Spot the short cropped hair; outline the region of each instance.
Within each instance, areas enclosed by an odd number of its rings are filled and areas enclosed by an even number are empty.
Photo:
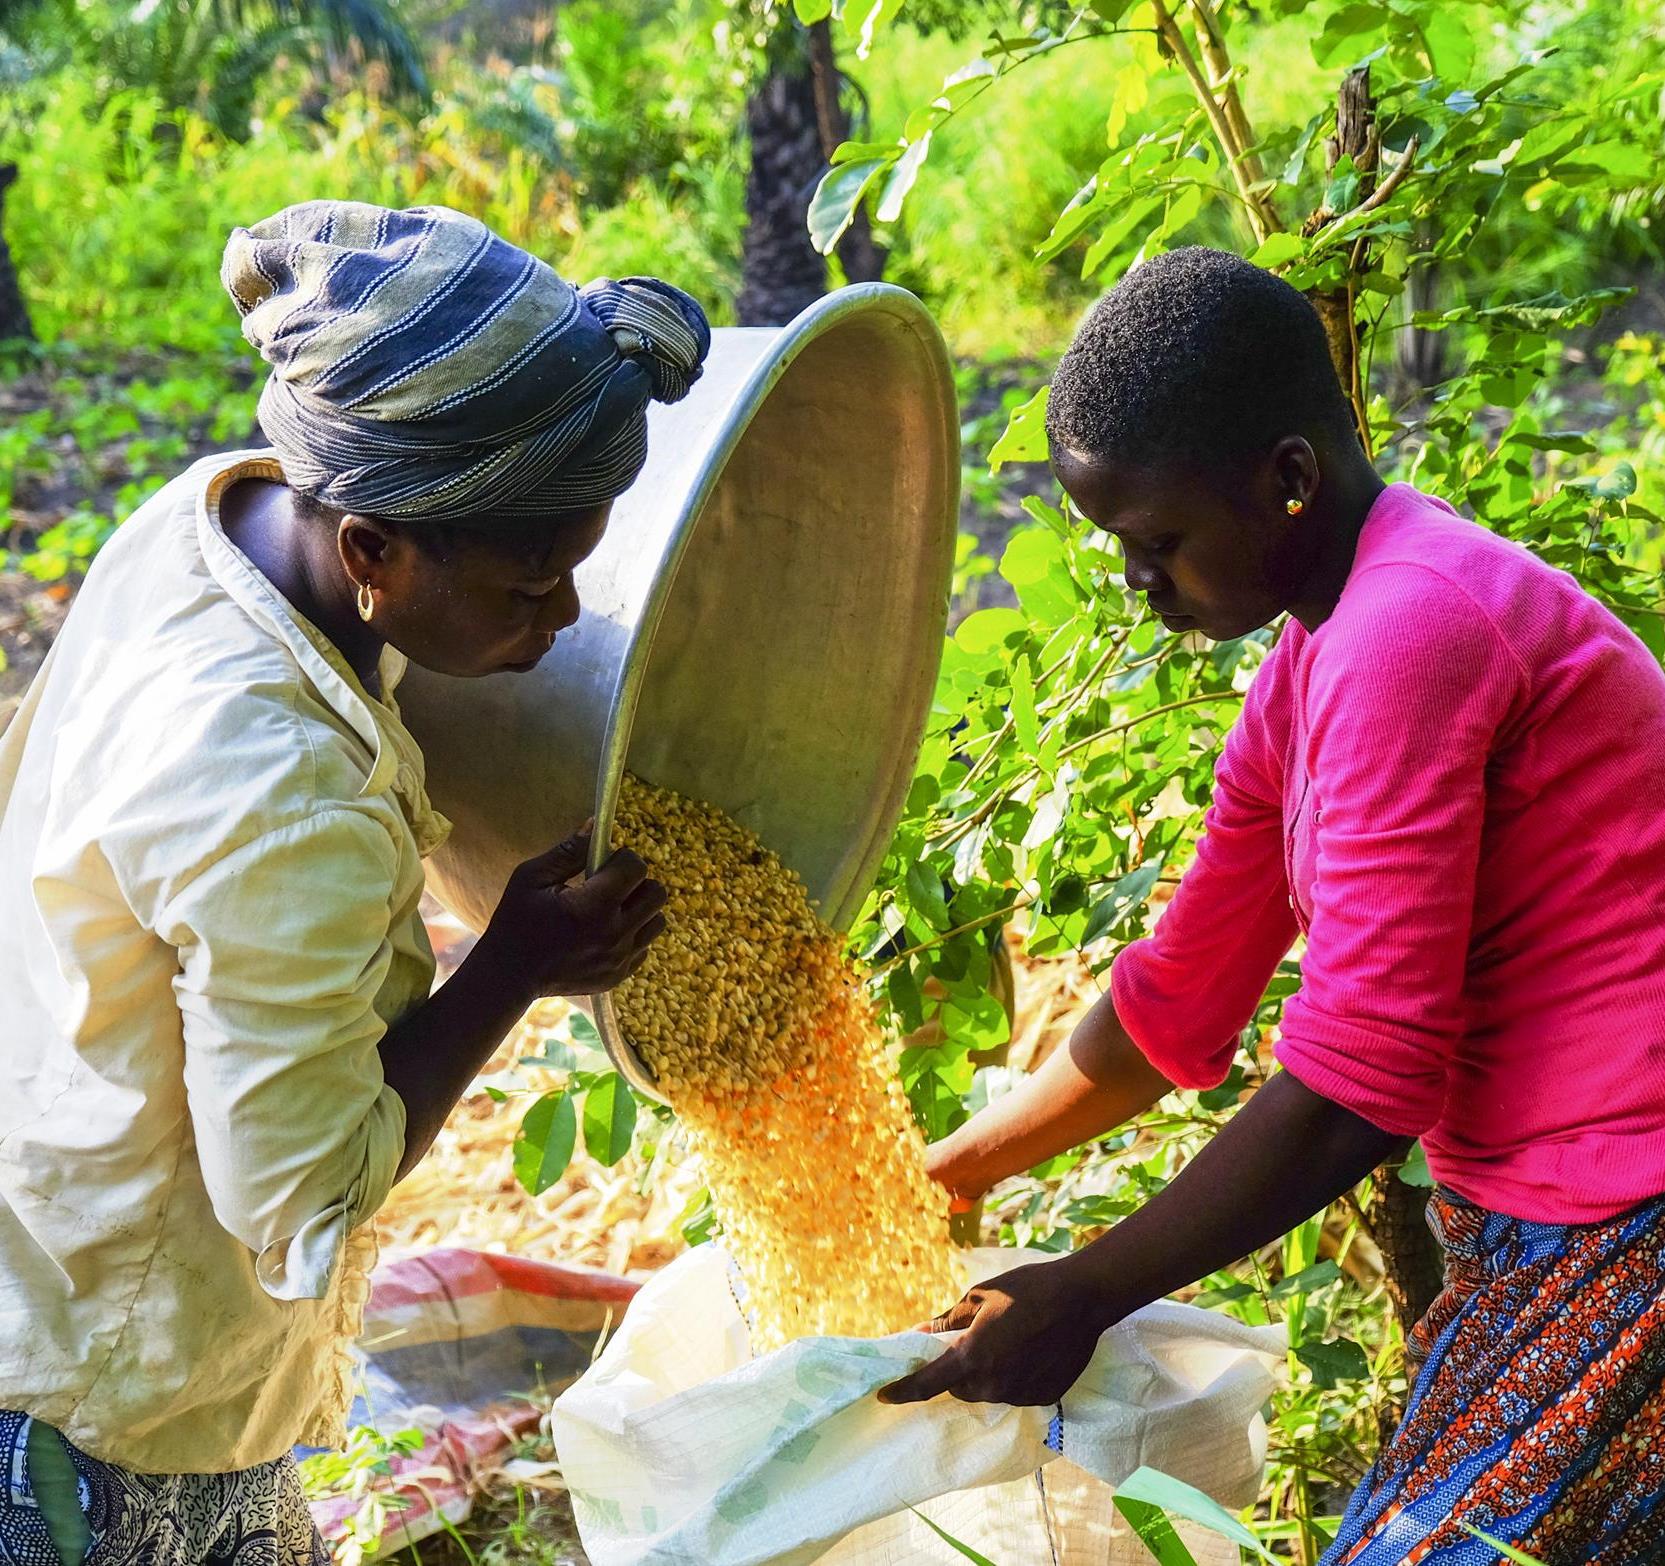
[[[1187,246],[1158,256],[1135,268],[1094,305],[1057,368],[1047,405],[1047,430],[1054,452],[1064,447],[1085,457],[1140,466],[1239,467],[1261,455],[1283,436],[1300,434],[1317,441],[1356,438],[1351,406],[1342,390],[1320,319],[1307,299],[1283,280],[1231,253]]]

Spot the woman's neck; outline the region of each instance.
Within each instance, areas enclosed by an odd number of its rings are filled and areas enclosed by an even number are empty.
[[[333,536],[328,529],[308,522],[295,514],[292,491],[278,483],[251,479],[234,484],[223,496],[219,515],[225,532],[293,608],[331,642],[371,695],[380,697],[379,664],[384,642],[356,613],[356,586],[349,580]]]
[[[1331,470],[1331,480],[1325,487],[1324,508],[1318,519],[1317,546],[1299,591],[1288,611],[1311,634],[1332,615],[1353,567],[1358,542],[1370,510],[1387,485],[1360,451],[1356,462],[1350,460]]]

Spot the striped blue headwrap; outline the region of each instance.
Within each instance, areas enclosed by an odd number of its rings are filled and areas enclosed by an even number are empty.
[[[609,502],[635,482],[645,460],[647,402],[680,400],[699,377],[711,340],[705,316],[691,296],[655,278],[602,279],[576,290],[546,265],[465,215],[439,206],[396,211],[354,202],[313,200],[231,233],[221,277],[243,317],[243,333],[273,368],[259,401],[259,420],[292,486],[343,512],[438,521],[545,515]]]

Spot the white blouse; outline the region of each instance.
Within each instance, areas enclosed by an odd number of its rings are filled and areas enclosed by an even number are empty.
[[[294,612],[220,528],[218,498],[239,478],[283,479],[270,453],[240,453],[203,460],[140,508],[99,555],[49,656],[0,742],[0,1035],[6,1064],[0,1102],[0,1404],[47,1421],[96,1458],[149,1473],[225,1472],[274,1459],[298,1443],[335,1444],[347,1403],[346,1347],[357,1328],[374,1247],[366,1222],[385,1198],[403,1151],[405,1108],[383,1079],[377,1045],[387,1026],[428,996],[434,964],[418,910],[425,857],[448,830],[426,801],[421,756],[390,699],[372,699],[331,644]],[[390,693],[405,665],[390,648],[380,671]]]

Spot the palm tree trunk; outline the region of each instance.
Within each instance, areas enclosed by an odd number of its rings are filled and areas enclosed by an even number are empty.
[[[15,164],[0,164],[0,342],[10,339],[34,339],[33,327],[21,290],[14,263],[4,236],[4,199],[6,189],[16,180],[18,172]]]
[[[736,311],[741,325],[768,326],[785,324],[826,292],[826,263],[811,243],[807,225],[808,205],[824,164],[814,79],[802,30],[788,13],[770,43],[768,71],[752,92],[745,112],[752,153],[746,193],[747,226],[743,241],[741,287]]]

